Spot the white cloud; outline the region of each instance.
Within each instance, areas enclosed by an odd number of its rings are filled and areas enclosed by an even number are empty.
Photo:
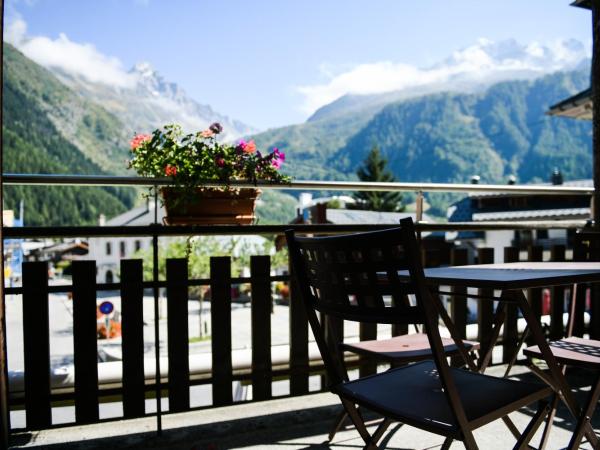
[[[428,68],[419,68],[413,65],[390,61],[384,61],[368,64],[360,64],[334,75],[331,65],[321,64],[321,73],[329,80],[321,84],[299,86],[295,89],[305,98],[301,108],[303,112],[308,114],[346,94],[374,94],[395,91],[408,91],[412,89],[419,94],[443,90],[466,90],[497,81],[515,78],[530,78],[555,71],[573,68],[589,54],[588,50],[583,44],[573,40],[558,41],[545,45],[535,42],[523,46],[512,39],[496,43],[486,39],[479,39],[474,45],[455,52],[444,61]]]
[[[66,34],[62,33],[55,40],[44,36],[28,36],[26,23],[22,19],[18,18],[8,24],[4,37],[6,41],[14,45],[28,57],[43,66],[61,69],[71,74],[81,76],[93,82],[98,82],[117,87],[131,87],[135,85],[135,77],[125,71],[120,61],[116,58],[104,55],[91,44],[85,43],[81,44],[71,41]]]

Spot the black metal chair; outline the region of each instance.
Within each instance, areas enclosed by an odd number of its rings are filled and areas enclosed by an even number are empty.
[[[330,390],[339,396],[342,404],[365,443],[365,448],[378,448],[377,443],[394,420],[448,437],[442,447],[447,449],[453,439],[462,440],[467,449],[478,449],[472,433],[477,428],[534,402],[539,402],[537,411],[517,442],[514,448],[525,448],[546,415],[548,407],[544,400],[553,391],[546,385],[497,378],[449,366],[438,327],[439,301],[434,299],[426,287],[412,220],[401,220],[401,228],[367,233],[319,238],[297,237],[293,231],[286,232],[292,266],[311,327],[325,365]],[[354,380],[349,379],[343,363],[343,356],[338,348],[328,345],[317,312],[321,313],[322,319],[329,317],[367,323],[424,324],[431,351],[431,359]],[[356,405],[382,415],[384,420],[371,435]],[[397,271],[408,270],[411,276],[411,283],[400,282]],[[410,294],[415,296],[417,305],[407,305],[401,299]],[[391,307],[385,299],[392,297]]]

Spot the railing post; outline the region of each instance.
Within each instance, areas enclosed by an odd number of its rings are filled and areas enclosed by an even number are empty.
[[[74,352],[75,382],[75,414],[77,423],[90,423],[97,422],[99,418],[97,341],[96,268],[95,261],[74,261],[72,265],[73,281],[73,330]]]
[[[212,392],[214,406],[223,406],[233,403],[232,390],[232,360],[231,349],[232,345],[231,330],[231,257],[210,257],[211,295],[211,320],[212,370]]]
[[[459,287],[451,287],[451,291],[456,294],[451,297],[450,312],[453,321],[457,332],[462,339],[466,339],[466,330],[468,310],[467,305],[467,299],[465,295],[467,294],[467,288]],[[451,266],[464,265],[468,264],[468,256],[467,249],[461,248],[454,248],[451,253]],[[461,357],[454,357],[452,360],[453,365],[462,365],[464,362]]]
[[[502,359],[503,363],[509,363],[513,355],[518,342],[518,309],[516,305],[509,302],[506,306],[506,314],[502,339],[503,348]],[[519,249],[515,247],[504,247],[504,262],[506,263],[519,261]]]
[[[552,288],[551,293],[551,305],[550,328],[550,339],[554,340],[561,339],[564,335],[564,325],[563,323],[565,286],[557,286]],[[554,245],[551,249],[551,261],[556,262],[561,262],[565,261],[565,257],[566,249],[565,245]]]
[[[26,425],[27,429],[37,429],[46,428],[51,425],[50,380],[49,318],[48,291],[48,266],[46,262],[29,262],[23,264],[23,330],[25,398]]]
[[[125,418],[142,417],[145,413],[145,393],[144,360],[143,311],[143,260],[121,260],[120,268],[122,328],[123,400],[123,410]]]
[[[478,336],[478,340],[481,344],[481,354],[486,354],[490,341],[492,333],[494,308],[494,302],[488,300],[484,300],[477,303]],[[478,264],[490,264],[494,262],[494,248],[478,248]],[[493,298],[493,289],[478,289],[478,295]]]
[[[541,322],[542,310],[542,288],[536,288],[532,289],[527,289],[527,299],[531,306],[537,320]],[[539,245],[530,245],[528,248],[528,261],[533,262],[539,262],[543,261],[543,247]],[[529,337],[531,338],[527,339],[528,344],[533,344],[533,337]]]
[[[290,347],[290,395],[302,395],[309,392],[308,380],[309,372],[308,320],[306,315],[306,311],[299,294],[299,288],[295,277],[293,273],[293,267],[289,263],[290,283],[289,325]]]
[[[271,317],[272,301],[270,275],[270,256],[252,256],[250,262],[251,268],[251,324],[252,358],[252,400],[264,400],[272,397],[272,371],[271,348]]]
[[[167,272],[167,323],[168,345],[168,370],[169,412],[181,412],[190,409],[189,353],[188,310],[188,268],[187,259],[183,258],[177,259],[168,259],[166,268]]]

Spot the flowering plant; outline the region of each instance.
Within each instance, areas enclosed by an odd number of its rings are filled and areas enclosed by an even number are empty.
[[[276,148],[264,155],[258,150],[253,140],[246,141],[242,140],[234,144],[221,143],[216,139],[223,129],[219,123],[213,123],[208,129],[192,134],[184,135],[181,127],[175,124],[167,125],[162,129],[157,129],[151,134],[139,134],[134,136],[130,143],[133,156],[128,164],[128,168],[134,168],[141,176],[172,177],[173,185],[185,192],[190,192],[208,182],[223,182],[229,189],[229,182],[233,180],[246,180],[256,183],[258,179],[276,183],[289,182],[290,178],[280,173],[279,169],[285,160],[285,154]]]

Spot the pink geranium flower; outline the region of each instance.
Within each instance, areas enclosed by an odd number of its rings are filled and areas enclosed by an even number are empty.
[[[222,167],[225,165],[225,160],[222,158],[217,158],[216,161],[215,160],[217,166]]]
[[[143,143],[147,141],[151,140],[152,136],[148,134],[137,134],[130,142],[130,146],[132,151],[134,151]]]

